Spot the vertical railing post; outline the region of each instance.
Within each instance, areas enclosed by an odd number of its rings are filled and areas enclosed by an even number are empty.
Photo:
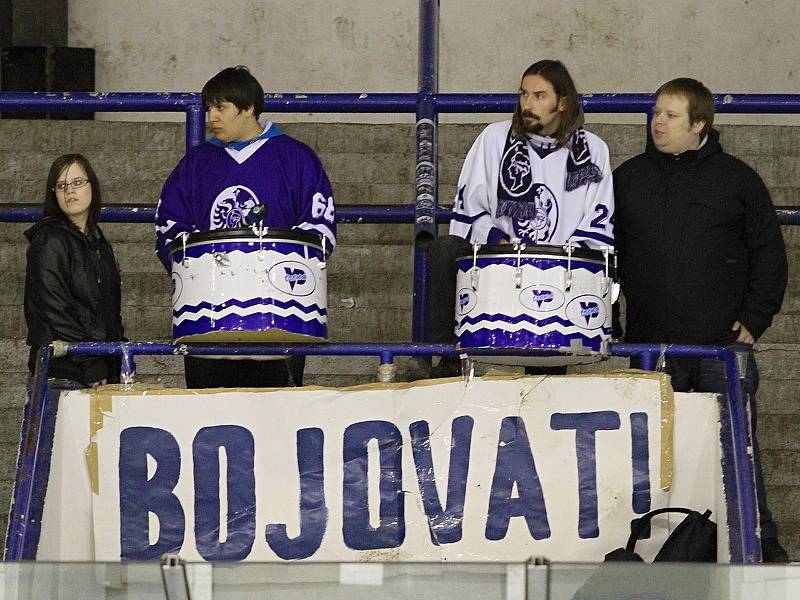
[[[49,387],[48,380],[49,364],[53,354],[52,344],[41,348],[38,354],[23,417],[16,476],[9,513],[4,560],[14,561],[35,559],[38,545],[50,457],[55,420],[55,412],[49,404]],[[47,429],[51,436],[42,436],[42,429]],[[48,417],[53,429],[48,428]],[[46,464],[40,464],[43,459]]]
[[[205,112],[202,105],[193,105],[186,108],[186,147],[187,151],[192,148],[201,144],[205,141]]]
[[[720,356],[724,362],[728,388],[726,397],[731,438],[730,450],[733,459],[736,496],[738,511],[738,519],[729,520],[729,525],[736,522],[741,528],[741,557],[732,556],[735,562],[752,564],[761,562],[761,548],[756,534],[757,522],[757,499],[755,489],[755,479],[752,449],[753,445],[750,423],[747,414],[741,376],[745,376],[743,370],[740,374],[735,351],[728,349],[721,349]],[[723,456],[723,462],[731,458]],[[746,363],[741,367],[746,370]]]
[[[439,0],[419,0],[419,70],[418,77],[419,91],[416,114],[415,227],[414,284],[412,338],[415,342],[425,340],[428,320],[428,264],[425,244],[436,237],[436,209],[438,205],[437,190],[437,132],[438,118],[435,95],[438,91],[438,22]]]

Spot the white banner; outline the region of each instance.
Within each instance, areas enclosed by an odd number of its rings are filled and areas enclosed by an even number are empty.
[[[725,505],[720,475],[719,414],[715,395],[672,394],[664,375],[618,374],[611,376],[489,378],[438,383],[376,385],[345,389],[300,388],[266,391],[104,390],[92,393],[71,393],[62,398],[38,555],[39,560],[148,560],[173,551],[188,560],[447,561],[521,561],[537,555],[556,561],[599,561],[609,551],[625,544],[632,519],[652,509],[672,505],[711,510],[721,532],[720,558],[727,557]],[[650,558],[683,515],[655,519],[651,539],[640,541],[636,550]]]

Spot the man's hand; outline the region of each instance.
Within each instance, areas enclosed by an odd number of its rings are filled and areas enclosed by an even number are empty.
[[[91,387],[96,389],[100,386],[105,385],[107,385],[107,378],[103,378],[103,379],[97,382],[94,382],[91,386]]]
[[[751,344],[755,344],[755,339],[745,326],[738,321],[736,321],[731,328],[732,331],[740,331],[736,341]]]

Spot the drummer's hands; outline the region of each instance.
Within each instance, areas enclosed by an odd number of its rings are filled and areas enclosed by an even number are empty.
[[[92,388],[96,388],[102,385],[106,385],[107,383],[107,378],[103,378],[102,380],[95,382],[92,384],[91,385]]]
[[[740,331],[736,341],[745,343],[750,344],[754,344],[755,340],[751,333],[747,329],[743,324],[738,321],[736,321],[731,328],[732,331]]]

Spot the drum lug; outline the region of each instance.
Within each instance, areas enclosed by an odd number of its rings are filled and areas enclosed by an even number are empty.
[[[478,291],[479,277],[480,272],[478,268],[473,268],[470,272],[470,280],[472,291],[476,292]]]
[[[230,265],[230,260],[226,252],[215,252],[213,256],[216,264],[223,267],[226,267]]]
[[[601,297],[607,296],[609,292],[612,288],[612,279],[606,276],[602,278],[601,291]]]
[[[463,379],[465,385],[468,385],[474,377],[474,362],[471,357],[466,354],[460,354],[459,357],[461,360],[461,371]]]
[[[522,271],[521,267],[517,267],[515,270],[514,277],[514,281],[515,289],[521,289],[522,285]]]
[[[522,285],[522,278],[521,255],[522,251],[526,248],[526,244],[516,243],[515,248],[517,253],[516,262],[516,267],[514,277],[514,283],[516,289],[521,289]]]
[[[478,292],[479,270],[477,263],[477,255],[480,248],[480,244],[472,244],[473,252],[473,266],[470,272],[470,281],[473,292]]]
[[[571,270],[566,270],[568,271],[563,272],[561,276],[562,289],[566,292],[570,291],[572,282],[572,274]]]
[[[181,264],[183,268],[188,268],[188,258],[186,254],[187,240],[189,233],[187,232],[183,232],[179,235],[181,235],[182,243],[182,257]]]

